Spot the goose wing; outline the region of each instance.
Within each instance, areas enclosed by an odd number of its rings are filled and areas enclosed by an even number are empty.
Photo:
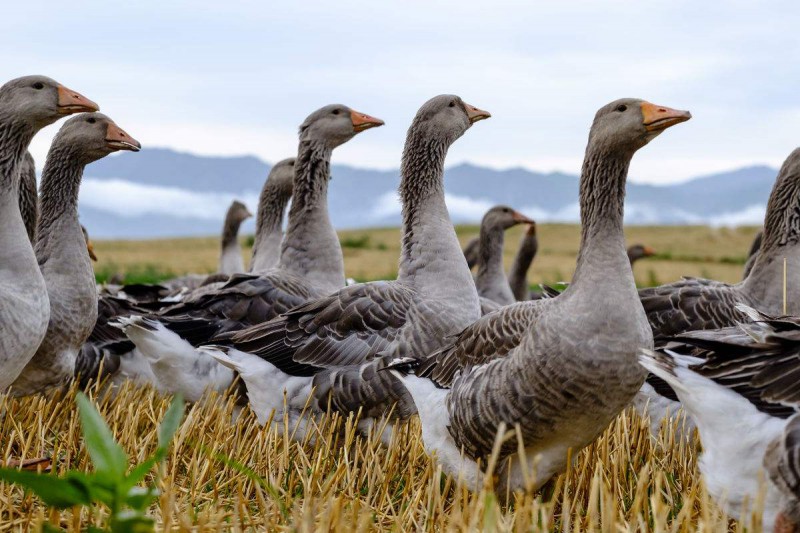
[[[218,335],[213,341],[230,343],[241,351],[258,355],[288,373],[306,370],[308,366],[319,368],[332,368],[356,365],[372,360],[378,353],[387,348],[397,338],[400,331],[407,323],[415,294],[412,289],[398,282],[382,281],[348,286],[329,296],[308,302],[292,309],[275,320],[234,333]]]
[[[745,317],[735,309],[736,303],[743,303],[740,296],[733,286],[719,282],[697,278],[686,278],[675,283],[639,290],[639,296],[651,326],[656,342],[687,331],[706,329],[715,329],[734,325]]]
[[[521,302],[503,307],[499,310],[484,316],[462,331],[444,348],[432,354],[422,362],[416,372],[420,376],[427,377],[440,387],[450,388],[458,372],[487,363],[494,359],[504,356],[519,345],[524,335],[537,319],[546,300],[535,301]]]
[[[199,294],[165,310],[153,317],[194,346],[208,343],[213,336],[221,333],[240,330],[253,325],[265,322],[303,303],[312,298],[322,296],[319,290],[312,287],[304,279],[282,272],[275,272],[258,276],[245,274],[234,275],[218,290]]]

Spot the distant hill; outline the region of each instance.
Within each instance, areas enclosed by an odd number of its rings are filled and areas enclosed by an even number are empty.
[[[92,234],[98,237],[130,238],[212,234],[219,231],[224,212],[233,198],[243,199],[254,211],[260,189],[271,165],[253,156],[231,157],[206,157],[162,149],[146,149],[137,154],[125,153],[108,157],[87,167],[81,194],[81,218]],[[632,224],[759,224],[776,172],[775,168],[754,166],[697,178],[680,184],[660,186],[629,183],[625,222]],[[539,173],[520,168],[497,170],[466,164],[446,169],[446,184],[451,215],[455,222],[477,222],[486,209],[496,203],[509,204],[540,220],[572,222],[578,219],[577,193],[578,176],[561,173]],[[342,228],[389,225],[397,225],[400,220],[400,209],[395,196],[400,174],[396,171],[380,171],[333,164],[329,196],[330,211],[335,225]],[[252,221],[243,231],[252,231]]]

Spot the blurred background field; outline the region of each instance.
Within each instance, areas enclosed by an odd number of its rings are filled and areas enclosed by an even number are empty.
[[[628,246],[639,243],[655,248],[657,256],[639,261],[633,270],[639,286],[650,286],[670,282],[685,276],[699,276],[729,282],[740,281],[749,248],[759,227],[712,228],[705,226],[631,226],[625,229]],[[187,273],[212,273],[216,271],[219,252],[219,236],[208,237],[144,240],[95,240],[95,247],[99,260],[95,266],[98,282],[106,281],[116,274],[122,274],[127,282],[156,282]],[[400,228],[377,228],[339,231],[347,275],[359,281],[395,278],[400,250]],[[539,224],[538,228],[539,250],[529,274],[530,284],[551,283],[570,279],[574,269],[580,234],[578,224]],[[512,261],[524,229],[517,226],[506,233],[505,261],[508,266]],[[478,234],[478,225],[463,225],[456,228],[462,245]],[[246,263],[250,258],[252,235],[241,238]]]

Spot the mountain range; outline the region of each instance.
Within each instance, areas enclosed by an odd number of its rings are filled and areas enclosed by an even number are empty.
[[[82,220],[93,236],[104,238],[145,238],[219,233],[226,209],[233,199],[241,199],[255,212],[259,192],[271,165],[253,156],[229,157],[201,156],[164,149],[145,149],[138,153],[125,153],[107,157],[87,167],[81,191],[80,211]],[[677,184],[658,186],[629,182],[627,187],[626,224],[701,224],[722,225],[761,224],[765,205],[777,171],[767,166],[752,166],[701,177]],[[576,222],[579,214],[577,200],[578,176],[559,172],[541,173],[521,168],[499,170],[461,163],[445,170],[447,200],[453,222],[478,222],[487,208],[498,203],[511,205],[541,222]],[[329,189],[329,206],[334,225],[339,228],[369,227],[399,225],[400,206],[397,200],[398,171],[371,170],[333,164]],[[252,232],[253,224],[251,220],[242,230]]]

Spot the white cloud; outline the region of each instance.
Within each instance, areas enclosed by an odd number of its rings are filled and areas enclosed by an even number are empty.
[[[256,213],[259,193],[246,191],[241,194],[206,192],[200,193],[173,187],[165,187],[139,184],[119,179],[96,179],[88,178],[83,180],[80,193],[80,201],[82,205],[126,217],[132,217],[150,214],[168,215],[180,218],[189,218],[209,220],[222,220],[232,200],[239,200],[245,203],[250,211]]]

